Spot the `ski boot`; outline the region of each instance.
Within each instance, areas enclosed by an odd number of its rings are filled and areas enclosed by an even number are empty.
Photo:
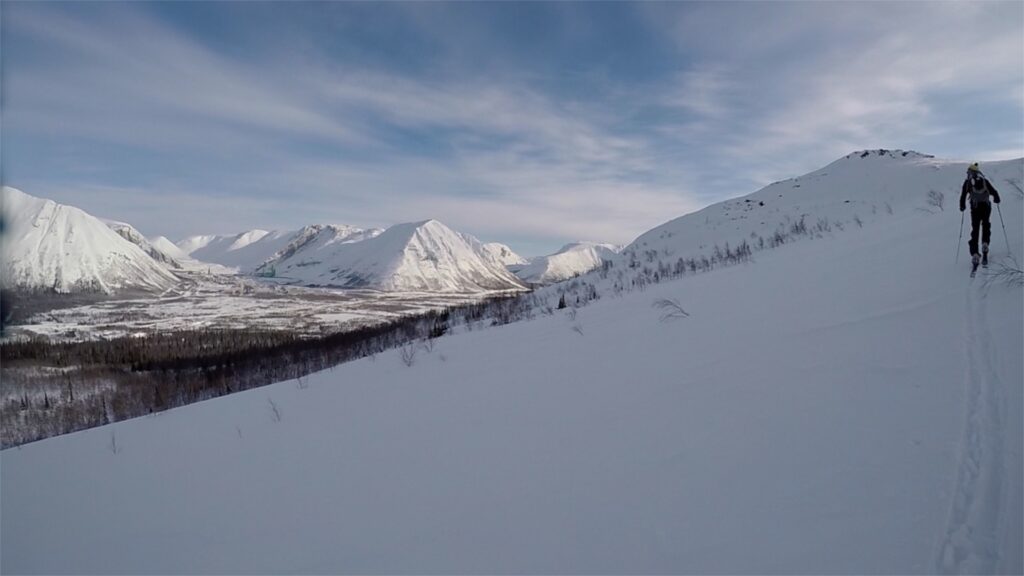
[[[972,255],[971,261],[972,265],[970,276],[972,278],[974,278],[980,262],[980,255],[976,253]]]

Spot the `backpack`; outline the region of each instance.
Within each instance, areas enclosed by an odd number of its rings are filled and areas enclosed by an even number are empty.
[[[984,176],[977,172],[972,172],[968,177],[968,187],[971,205],[973,206],[977,204],[990,202],[989,186]]]

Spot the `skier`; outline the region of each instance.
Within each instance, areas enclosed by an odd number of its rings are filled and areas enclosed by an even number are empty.
[[[991,202],[1000,203],[1000,197],[996,190],[982,173],[976,162],[967,167],[967,175],[963,184],[959,204],[961,213],[966,209],[965,201],[970,197],[971,217],[971,233],[969,241],[969,248],[972,259],[972,277],[978,266],[979,262],[987,268],[990,236],[990,217],[992,209]],[[981,236],[982,249],[980,255],[978,250],[979,232]]]

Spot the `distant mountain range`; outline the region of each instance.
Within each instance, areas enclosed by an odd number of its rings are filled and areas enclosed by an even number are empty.
[[[436,220],[396,225],[386,230],[357,228],[343,225],[310,225],[294,231],[254,230],[230,236],[191,236],[176,244],[161,236],[150,240],[128,223],[98,219],[79,209],[29,195],[14,188],[3,187],[3,207],[7,214],[3,264],[4,285],[7,289],[64,293],[113,293],[127,291],[164,292],[181,282],[177,274],[191,271],[252,274],[305,285],[384,290],[469,293],[526,289],[524,284],[506,268],[504,261],[522,261],[506,247],[485,246],[473,237],[454,231]]]
[[[623,249],[615,245],[590,242],[572,243],[552,255],[525,259],[501,243],[484,244],[435,220],[394,225],[386,230],[319,224],[288,231],[253,230],[233,235],[192,236],[175,243],[163,237],[148,239],[128,223],[101,220],[80,210],[3,187],[3,196],[7,219],[3,273],[8,288],[65,293],[83,291],[110,293],[125,290],[164,291],[178,283],[177,273],[192,271],[250,274],[302,285],[383,290],[467,293],[519,289],[558,282],[590,272],[608,262],[632,265],[707,255],[715,246],[728,251],[730,243],[770,241],[772,233],[803,225],[829,226],[833,223],[858,223],[903,201],[900,191],[924,187],[947,194],[951,206],[958,191],[945,168],[951,164],[917,152],[896,150],[857,151],[805,176],[774,183],[746,197],[721,202],[667,222],[645,233]]]
[[[257,275],[291,279],[305,285],[353,288],[372,288],[391,291],[465,292],[523,289],[523,284],[513,275],[474,238],[454,231],[435,219],[422,222],[395,225],[384,231],[375,230],[365,231],[353,228],[326,227],[305,229],[287,245],[255,270]]]

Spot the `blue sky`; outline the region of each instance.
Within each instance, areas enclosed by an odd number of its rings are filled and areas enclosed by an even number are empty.
[[[486,241],[503,241],[525,255],[546,253],[579,239],[625,243],[658,224],[717,201],[751,192],[769,183],[816,169],[854,150],[901,147],[948,158],[990,160],[1024,157],[1024,4],[1019,2],[459,3],[226,2],[28,3],[2,4],[3,183],[107,217],[131,222],[144,233],[179,239],[185,235],[293,228],[318,221],[372,227],[433,218]]]

